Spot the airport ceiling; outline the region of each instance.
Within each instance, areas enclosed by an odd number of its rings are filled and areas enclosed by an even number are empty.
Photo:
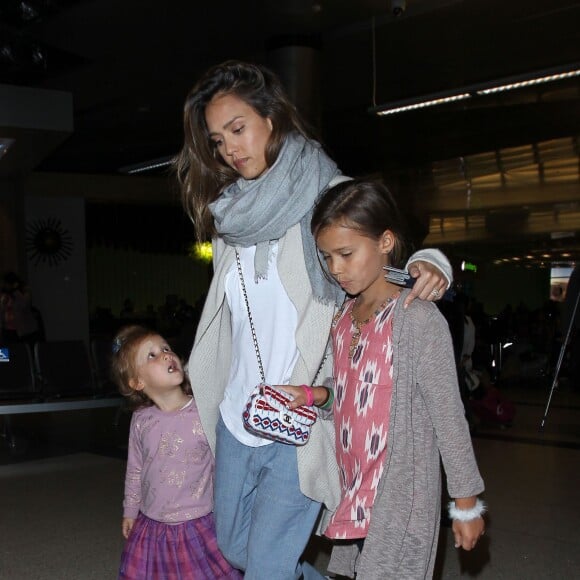
[[[516,90],[380,117],[369,111],[378,105],[430,99],[509,80],[580,68],[580,2],[571,0],[260,0],[213,2],[184,0],[4,0],[0,5],[0,83],[71,92],[74,106],[74,132],[32,169],[44,172],[112,174],[155,160],[166,160],[178,151],[182,142],[182,104],[189,89],[206,67],[233,57],[268,64],[299,91],[310,92],[310,119],[316,124],[325,145],[346,174],[379,173],[406,176],[444,163],[461,168],[448,182],[466,177],[464,161],[491,154],[495,164],[491,171],[503,176],[502,151],[531,150],[539,182],[543,179],[541,159],[535,154],[543,143],[565,143],[567,162],[578,169],[578,137],[580,133],[580,76]],[[308,81],[299,66],[292,71],[290,47],[310,47],[320,63],[307,71],[315,75]]]

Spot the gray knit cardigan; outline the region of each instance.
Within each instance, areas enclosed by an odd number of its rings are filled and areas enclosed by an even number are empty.
[[[394,367],[391,412],[384,472],[378,486],[367,537],[361,555],[356,547],[349,545],[336,545],[332,552],[329,571],[352,577],[357,572],[356,580],[419,579],[432,578],[438,538],[441,503],[441,483],[440,464],[442,460],[447,479],[448,492],[451,498],[469,497],[482,493],[484,486],[476,462],[458,388],[451,338],[446,321],[434,304],[416,300],[405,310],[403,304],[406,290],[396,304],[393,321]]]

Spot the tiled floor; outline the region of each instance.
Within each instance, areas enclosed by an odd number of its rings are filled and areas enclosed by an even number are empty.
[[[441,559],[441,578],[476,577],[482,579],[565,579],[580,578],[580,435],[580,393],[569,387],[563,387],[554,391],[542,433],[539,428],[545,413],[551,384],[505,388],[504,394],[516,403],[516,416],[512,427],[504,429],[487,425],[480,425],[474,437],[474,446],[480,468],[486,483],[485,497],[489,505],[488,530],[483,543],[473,553],[458,553],[454,548],[451,534],[448,529],[442,534]]]
[[[114,409],[96,410],[20,417],[13,419],[17,445],[12,454],[5,446],[0,447],[0,496],[3,500],[0,521],[0,578],[48,580],[73,579],[85,580],[115,578],[122,542],[119,529],[124,471],[124,449],[128,417],[124,415],[118,428],[113,427]],[[485,498],[489,504],[488,531],[482,543],[473,553],[455,551],[449,527],[442,529],[436,579],[464,578],[522,580],[580,578],[580,398],[580,394],[569,387],[555,390],[543,434],[538,431],[550,386],[508,387],[504,392],[518,407],[513,427],[505,429],[481,424],[474,436],[474,445],[486,486]],[[323,568],[328,556],[325,551],[313,555],[318,566]]]

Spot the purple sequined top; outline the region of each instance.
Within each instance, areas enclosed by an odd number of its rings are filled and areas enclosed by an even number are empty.
[[[196,404],[193,399],[183,408],[174,412],[164,412],[153,406],[140,409],[133,414],[130,429],[124,503],[124,518],[136,518],[139,512],[156,521],[167,523],[179,523],[204,516],[213,511],[213,486],[214,460],[201,424]]]

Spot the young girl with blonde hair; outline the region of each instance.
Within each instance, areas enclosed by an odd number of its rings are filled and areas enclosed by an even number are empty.
[[[224,559],[217,546],[213,517],[213,458],[199,418],[197,408],[179,358],[159,334],[140,326],[127,326],[119,332],[113,342],[112,373],[121,392],[135,409],[130,426],[122,532],[127,541],[122,556],[119,577],[124,580],[176,580],[185,578],[236,579],[243,577]]]

